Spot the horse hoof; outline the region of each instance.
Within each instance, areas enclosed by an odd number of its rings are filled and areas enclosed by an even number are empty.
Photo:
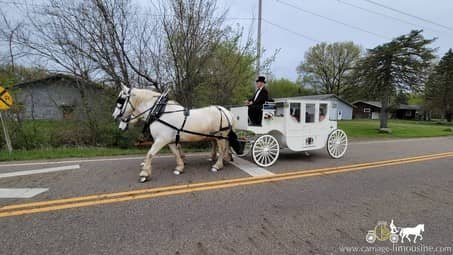
[[[181,172],[183,171],[175,170],[172,172],[176,175],[179,175],[183,173]]]
[[[142,167],[146,164],[143,162],[139,164],[141,165],[140,166]]]
[[[140,177],[139,182],[142,183],[146,182],[148,179],[149,178],[142,176],[144,177]]]
[[[211,170],[211,172],[217,172],[220,170],[214,167],[212,167]]]

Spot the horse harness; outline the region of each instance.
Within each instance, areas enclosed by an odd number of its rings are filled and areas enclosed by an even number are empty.
[[[219,130],[211,134],[206,134],[188,130],[184,129],[187,119],[190,114],[190,109],[186,108],[182,110],[169,111],[165,111],[167,105],[169,100],[168,95],[168,90],[160,95],[153,105],[149,108],[143,112],[135,116],[130,116],[125,119],[122,119],[122,121],[127,122],[136,119],[149,112],[142,132],[146,135],[149,134],[149,127],[153,122],[157,121],[177,131],[175,142],[177,145],[180,140],[180,134],[181,132],[190,134],[195,135],[219,139],[228,139],[228,137],[217,135],[215,133],[231,129],[232,125],[226,114],[221,107],[217,106],[215,107],[219,110],[220,116],[220,123]],[[177,112],[184,112],[184,119],[181,127],[176,127],[176,126],[161,119],[160,117],[165,114],[175,113]],[[119,97],[117,100],[117,105],[129,104],[134,111],[135,107],[130,103],[130,92],[126,98]],[[223,116],[227,121],[229,126],[223,127]],[[120,117],[124,114],[125,110],[125,106],[121,108]]]

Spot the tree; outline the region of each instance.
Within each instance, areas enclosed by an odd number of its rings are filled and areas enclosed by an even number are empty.
[[[130,0],[108,0],[104,1],[98,0],[79,1],[65,0],[48,0],[47,4],[42,7],[36,7],[27,13],[23,32],[16,37],[15,43],[27,48],[29,53],[41,60],[48,62],[59,71],[71,74],[83,80],[92,80],[107,81],[119,87],[121,83],[128,85],[140,86],[147,82],[155,82],[151,77],[156,75],[152,67],[152,43],[149,43],[154,36],[155,24],[150,21],[147,16],[139,17],[139,8],[133,5]]]
[[[270,81],[268,86],[269,92],[271,97],[276,98],[289,97],[300,96],[308,94],[306,90],[304,90],[302,86],[298,84],[287,79],[281,78],[283,79],[274,80]]]
[[[304,61],[296,68],[299,75],[299,80],[304,80],[305,83],[312,84],[313,88],[316,91],[322,93],[332,93],[340,96],[348,85],[348,79],[355,64],[360,59],[361,51],[360,47],[351,42],[338,42],[330,44],[323,42],[312,47],[306,52]]]
[[[430,76],[425,89],[425,96],[428,106],[428,107],[442,111],[444,115],[448,122],[451,122],[453,118],[453,52],[451,48],[442,58],[438,64],[434,68],[433,72]]]
[[[251,82],[254,81],[255,71],[254,65],[255,59],[255,53],[252,46],[253,42],[249,39],[244,46],[239,45],[242,37],[241,33],[230,32],[232,34],[223,39],[221,43],[216,49],[212,57],[208,59],[206,65],[202,68],[201,73],[203,77],[203,81],[199,84],[195,92],[194,103],[195,106],[202,106],[215,104],[218,105],[233,105],[242,103],[252,91]]]
[[[435,39],[425,39],[422,34],[422,30],[413,30],[409,34],[400,36],[387,43],[368,50],[366,56],[358,63],[357,70],[358,84],[371,95],[380,100],[382,105],[380,116],[380,128],[384,129],[388,128],[387,122],[388,116],[388,109],[390,98],[400,92],[416,91],[420,90],[426,79],[431,62],[434,57],[434,50],[428,47]]]
[[[15,62],[16,58],[20,58],[24,55],[21,50],[14,44],[15,38],[21,31],[23,24],[24,23],[20,22],[12,23],[4,13],[0,9],[0,42],[5,42],[8,46],[8,55],[9,63],[8,67],[9,67],[11,73],[15,73],[15,67],[16,63]]]

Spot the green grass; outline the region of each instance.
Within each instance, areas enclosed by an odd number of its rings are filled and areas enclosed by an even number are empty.
[[[451,123],[445,124],[447,123],[440,124],[435,122],[425,121],[392,120],[389,120],[389,127],[392,131],[392,134],[379,133],[378,129],[379,127],[379,120],[353,120],[349,121],[339,121],[339,128],[343,129],[347,133],[350,138],[371,138],[376,139],[383,138],[381,139],[392,138],[405,138],[428,137],[444,136],[453,135],[453,131],[452,130],[453,126]]]
[[[389,120],[389,126],[392,130],[391,134],[378,133],[379,120],[352,120],[350,121],[339,121],[339,128],[343,129],[350,138],[367,139],[415,138],[418,137],[429,137],[453,135],[453,123],[440,123],[424,121]],[[146,153],[147,149],[140,149],[132,147],[127,148],[107,147],[89,147],[85,146],[73,147],[60,147],[54,148],[44,145],[43,149],[19,150],[14,150],[10,155],[4,148],[0,152],[0,161],[19,160],[51,159],[77,157],[115,156],[118,155],[131,155],[135,154],[142,155]],[[197,145],[183,146],[185,152],[198,152],[210,150],[209,144],[199,144]],[[51,130],[55,127],[55,123],[43,121],[39,123],[41,129],[46,129]],[[61,126],[68,127],[73,125],[72,123],[65,123]],[[168,148],[164,148],[160,153],[169,153]],[[134,141],[133,138],[128,140]]]
[[[66,148],[51,148],[28,150],[14,150],[11,154],[4,150],[0,151],[0,161],[25,160],[48,159],[68,158],[75,157],[88,157],[107,156],[130,155],[143,155],[143,156],[147,153],[148,149],[140,149],[136,148],[126,149],[116,148],[94,147],[77,147],[75,148],[70,147]],[[211,148],[209,147],[203,148],[191,147],[184,147],[184,152],[204,152]],[[158,152],[164,154],[170,153],[170,151],[167,147]]]
[[[122,149],[118,148],[86,147],[78,147],[76,148],[48,148],[44,149],[22,150],[14,150],[11,154],[4,150],[0,151],[0,161],[19,160],[51,159],[61,158],[80,157],[110,156],[119,155],[144,154],[147,150],[139,149]]]

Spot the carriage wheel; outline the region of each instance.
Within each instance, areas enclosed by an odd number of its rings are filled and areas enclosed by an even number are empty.
[[[345,153],[347,149],[348,145],[348,139],[346,134],[343,130],[339,129],[336,129],[330,133],[328,138],[327,141],[327,150],[329,155],[333,158],[337,159],[342,157]]]
[[[267,167],[273,165],[276,161],[279,155],[279,150],[280,150],[278,141],[274,137],[270,135],[264,135],[257,138],[252,147],[252,157],[254,162],[258,165],[262,167]]]

